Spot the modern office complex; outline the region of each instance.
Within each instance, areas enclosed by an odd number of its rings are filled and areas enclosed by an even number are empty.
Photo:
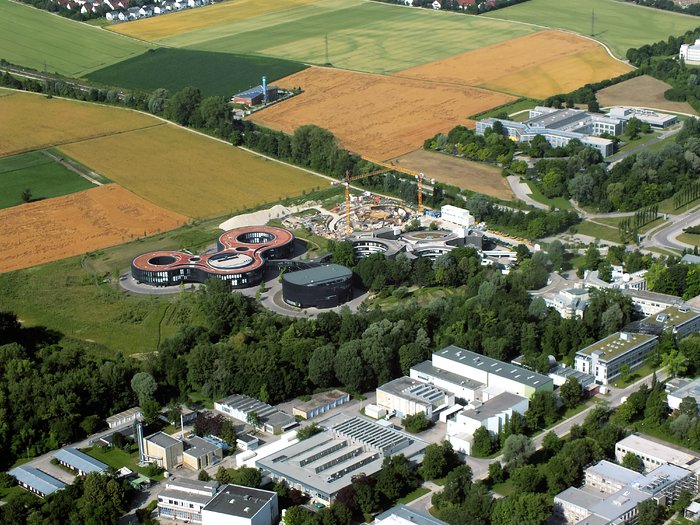
[[[578,351],[575,357],[575,370],[588,374],[594,375],[598,384],[605,385],[619,377],[623,366],[627,365],[631,371],[643,365],[645,357],[658,345],[658,337],[652,335],[622,332],[618,332]]]
[[[697,481],[694,475],[686,469],[668,464],[660,466],[648,474],[641,474],[604,460],[585,470],[585,484],[580,488],[571,487],[554,497],[555,511],[564,522],[571,525],[577,524],[604,525],[627,525],[636,523],[639,503],[652,499],[660,505],[665,506],[673,504],[684,490],[695,495],[697,491]]]
[[[509,137],[519,142],[530,142],[538,135],[543,136],[552,147],[560,147],[565,146],[573,139],[579,140],[583,145],[592,147],[600,151],[603,156],[610,156],[614,151],[614,144],[612,140],[597,136],[606,133],[612,135],[617,135],[621,133],[625,123],[619,119],[575,109],[559,109],[538,106],[530,110],[529,119],[523,122],[518,122],[493,118],[487,118],[477,122],[476,129],[477,134],[482,135],[497,122],[501,123]]]
[[[282,277],[282,288],[283,298],[286,303],[301,308],[313,307],[320,308],[329,308],[341,305],[351,299],[353,295],[353,273],[349,268],[336,264],[329,264],[293,272],[285,272]]]
[[[700,331],[700,313],[686,306],[670,306],[656,314],[649,317],[644,321],[645,325],[658,327],[659,332],[668,331],[679,338],[686,337],[692,333],[696,333]]]
[[[294,238],[293,234],[285,229],[267,226],[256,226],[229,230],[220,236],[217,244],[218,252],[208,255],[198,255],[177,251],[159,251],[146,253],[138,256],[132,261],[131,272],[134,279],[140,283],[158,286],[170,286],[185,282],[203,282],[208,278],[212,277],[229,282],[233,288],[243,288],[257,285],[263,278],[266,260],[287,258],[292,255]]]
[[[474,218],[466,209],[450,205],[443,205],[441,208],[441,218],[444,220],[460,226],[468,228],[474,226],[475,222]]]
[[[283,480],[292,488],[298,489],[318,501],[328,504],[334,501],[338,491],[350,485],[354,475],[372,475],[380,470],[384,459],[395,454],[402,454],[412,461],[420,461],[427,443],[410,435],[380,425],[363,417],[338,414],[322,422],[323,431],[311,437],[271,454],[256,462],[257,466],[270,475],[273,480]]]

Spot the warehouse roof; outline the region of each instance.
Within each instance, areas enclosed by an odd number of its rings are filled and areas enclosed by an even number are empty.
[[[617,332],[607,337],[592,344],[578,351],[577,354],[582,355],[590,355],[596,352],[600,352],[600,359],[603,361],[609,361],[643,345],[657,339],[657,337],[652,335],[635,333],[621,332]]]
[[[484,402],[480,407],[467,409],[462,412],[462,415],[478,421],[483,421],[491,417],[493,417],[511,408],[526,399],[525,398],[508,392],[504,392]]]
[[[142,412],[141,408],[137,406],[126,410],[106,418],[106,421],[108,425],[112,423],[117,423],[120,421],[133,417],[133,416],[141,414]]]
[[[34,467],[23,465],[10,470],[9,474],[13,476],[20,482],[29,487],[34,489],[42,494],[47,495],[62,489],[66,486],[63,482],[53,477]]]
[[[423,403],[436,404],[441,404],[448,393],[444,389],[415,380],[408,377],[401,377],[380,386],[377,390],[386,392],[392,395],[398,396],[407,399],[411,399]]]
[[[146,437],[146,440],[159,446],[163,448],[168,448],[181,443],[180,441],[167,434],[163,432],[158,432]]]
[[[575,487],[569,487],[569,488],[560,493],[555,496],[555,502],[564,502],[577,507],[587,509],[604,499],[604,496]]]
[[[452,361],[483,370],[489,373],[536,388],[541,387],[543,384],[552,383],[552,379],[542,374],[524,369],[524,368],[497,360],[453,345],[451,345],[436,352],[440,356],[446,358]]]
[[[249,89],[242,92],[236,94],[234,97],[241,98],[251,98],[263,94],[263,89],[261,85],[257,86]],[[273,91],[279,89],[275,86],[268,85],[267,88],[267,92]]]
[[[313,268],[284,274],[282,279],[292,284],[303,286],[316,286],[330,283],[335,281],[352,277],[352,271],[348,268],[344,266],[336,264],[330,264]]]
[[[236,485],[224,485],[219,492],[203,509],[203,511],[209,511],[227,515],[247,518],[251,518],[257,514],[269,501],[276,497],[275,492]]]
[[[75,469],[85,473],[96,472],[101,473],[107,470],[107,465],[74,448],[69,447],[58,450],[54,456],[58,461],[62,462]]]
[[[349,397],[348,393],[337,390],[332,390],[330,391],[318,393],[313,395],[310,400],[297,404],[292,408],[307,412],[337,401],[345,397]]]
[[[465,377],[450,371],[441,369],[433,365],[431,361],[424,361],[413,366],[411,370],[433,376],[445,381],[468,389],[475,390],[485,386],[483,383]]]

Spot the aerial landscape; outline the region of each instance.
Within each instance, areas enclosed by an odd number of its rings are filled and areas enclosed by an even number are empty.
[[[0,525],[179,525],[688,525],[700,522],[700,2],[694,0],[14,0],[0,0],[0,469]]]

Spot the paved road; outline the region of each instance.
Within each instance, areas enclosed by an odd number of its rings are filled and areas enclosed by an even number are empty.
[[[678,236],[683,233],[683,229],[700,223],[700,205],[682,214],[669,217],[670,224],[652,230],[642,242],[642,246],[647,247],[656,247],[670,249],[676,251],[681,251],[688,248],[692,249],[694,246],[677,240]]]
[[[623,152],[620,152],[612,156],[607,159],[609,163],[608,168],[609,169],[624,159],[645,149],[680,132],[683,126],[682,124],[677,124],[650,140]]]
[[[507,177],[508,182],[510,185],[513,192],[517,198],[538,209],[549,210],[549,206],[539,202],[530,197],[531,191],[529,187],[526,183],[520,181],[520,177],[512,175]]]

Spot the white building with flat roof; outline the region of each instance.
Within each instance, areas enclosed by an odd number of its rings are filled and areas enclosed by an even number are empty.
[[[158,503],[157,508],[159,518],[183,521],[193,523],[202,523],[202,510],[215,496],[219,487],[219,483],[213,480],[205,482],[198,480],[168,478],[164,481],[165,487],[158,495]]]
[[[669,391],[669,382],[666,386],[668,394],[667,395],[667,403],[670,409],[675,410],[679,408],[682,401],[687,397],[693,398],[700,409],[700,378],[696,378],[695,380],[689,381],[683,380],[683,384],[679,388]]]
[[[649,109],[630,107],[612,107],[608,114],[611,117],[616,118],[626,123],[632,118],[636,118],[642,122],[649,124],[652,128],[659,129],[664,129],[678,122],[678,117],[675,115],[660,113]]]
[[[653,438],[636,433],[633,433],[617,443],[615,449],[615,458],[617,462],[621,463],[627,453],[632,453],[639,457],[643,462],[645,470],[652,470],[662,465],[669,464],[675,465],[691,471],[700,473],[700,456],[689,450],[667,444]]]
[[[419,413],[423,413],[428,420],[434,421],[441,411],[454,405],[455,401],[455,395],[442,388],[407,377],[400,377],[376,388],[376,404],[386,409],[389,413],[394,412],[397,417],[401,418]]]
[[[472,227],[475,223],[474,217],[466,209],[450,205],[443,205],[441,208],[441,218],[446,221],[466,228]]]
[[[223,485],[218,493],[202,510],[202,525],[272,525],[277,522],[279,514],[278,497],[276,492],[235,485]]]
[[[646,357],[658,344],[658,336],[625,332],[617,332],[578,351],[575,356],[575,367],[577,371],[595,376],[597,384],[607,385],[619,377],[623,366],[627,365],[631,371],[642,366]]]
[[[679,57],[687,63],[700,63],[700,39],[697,39],[694,44],[682,44],[680,47]]]

